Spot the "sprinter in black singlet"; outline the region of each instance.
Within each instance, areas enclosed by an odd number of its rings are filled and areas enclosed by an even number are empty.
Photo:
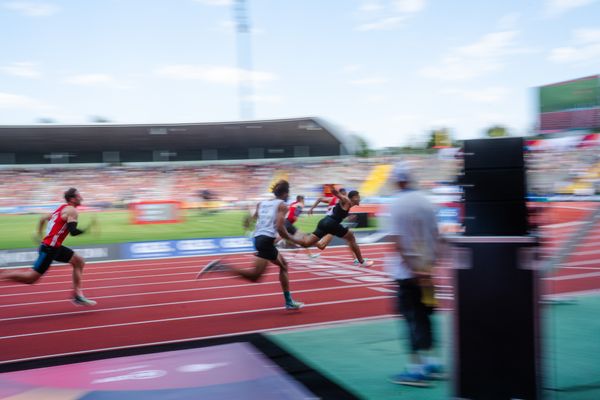
[[[334,207],[329,214],[320,220],[314,232],[299,239],[291,238],[292,241],[304,247],[309,247],[314,245],[328,234],[343,238],[348,244],[355,257],[355,264],[364,267],[369,267],[373,265],[373,261],[364,259],[361,254],[361,252],[354,235],[348,228],[343,226],[342,222],[348,215],[351,208],[360,204],[360,195],[358,191],[350,191],[347,196],[341,193],[332,185],[330,188],[332,194],[340,200]]]

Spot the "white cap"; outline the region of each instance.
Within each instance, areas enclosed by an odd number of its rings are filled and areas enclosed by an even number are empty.
[[[400,162],[395,164],[392,170],[392,177],[395,182],[413,182],[412,174],[406,162]]]

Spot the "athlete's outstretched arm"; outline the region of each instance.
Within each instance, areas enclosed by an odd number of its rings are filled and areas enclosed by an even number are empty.
[[[44,227],[51,217],[51,214],[45,214],[40,218],[37,229],[37,235],[36,240],[40,240],[42,236],[44,228]]]
[[[73,207],[65,207],[65,215],[69,232],[73,236],[77,236],[84,233],[93,227],[97,223],[94,217],[91,223],[84,229],[77,229],[78,219],[78,211]]]
[[[258,218],[258,211],[260,203],[259,201],[256,206],[254,213],[250,213],[244,218],[243,223],[243,227],[247,230],[250,228],[251,224],[255,222]]]
[[[332,194],[340,200],[344,205],[344,203],[346,204],[350,202],[349,198],[345,195],[341,193],[332,185],[330,188]]]
[[[312,215],[314,208],[315,208],[321,203],[328,203],[329,201],[330,200],[324,197],[319,197],[315,202],[310,208],[308,211],[308,215]]]

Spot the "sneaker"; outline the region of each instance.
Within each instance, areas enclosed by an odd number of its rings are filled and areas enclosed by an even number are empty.
[[[366,258],[364,258],[362,263],[359,262],[358,259],[356,259],[354,260],[354,264],[359,267],[370,267],[374,265],[374,261]]]
[[[71,299],[72,303],[78,306],[94,306],[98,303],[95,301],[87,298],[83,295],[78,295],[74,294]]]
[[[390,377],[390,381],[396,384],[415,387],[427,388],[432,386],[430,382],[428,382],[427,378],[424,374],[404,372]]]
[[[297,310],[301,309],[304,305],[304,303],[292,300],[292,302],[286,302],[285,308],[287,309],[285,310]]]
[[[426,379],[433,380],[444,380],[448,379],[448,375],[445,371],[442,365],[436,364],[428,364],[424,366],[424,370]]]
[[[205,274],[209,272],[214,272],[221,271],[223,270],[223,266],[220,262],[220,260],[213,260],[204,266],[197,275],[196,279],[198,279]]]

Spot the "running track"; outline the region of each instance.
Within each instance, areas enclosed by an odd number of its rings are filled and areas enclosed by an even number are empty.
[[[283,309],[283,301],[276,267],[270,267],[262,282],[253,284],[223,274],[209,274],[199,280],[194,280],[199,268],[214,257],[204,257],[95,263],[86,265],[84,284],[86,295],[98,301],[98,306],[91,308],[74,307],[68,300],[71,285],[70,268],[55,265],[39,284],[32,286],[0,283],[0,363],[59,355],[262,331],[313,326],[327,323],[383,317],[393,314],[393,287],[382,273],[382,261],[389,248],[387,244],[362,245],[364,255],[377,263],[371,271],[352,266],[350,251],[346,247],[328,248],[317,261],[310,261],[302,252],[285,254],[289,261],[292,293],[297,300],[307,302],[301,311],[287,311]],[[596,227],[569,257],[560,270],[543,279],[543,291],[547,294],[559,295],[600,291],[600,227]],[[437,285],[442,308],[450,308],[452,304],[452,270],[447,260],[438,270]],[[552,238],[546,246],[548,254],[579,227],[568,223],[546,228]],[[250,254],[235,254],[224,258],[239,267],[250,267],[253,259]]]

